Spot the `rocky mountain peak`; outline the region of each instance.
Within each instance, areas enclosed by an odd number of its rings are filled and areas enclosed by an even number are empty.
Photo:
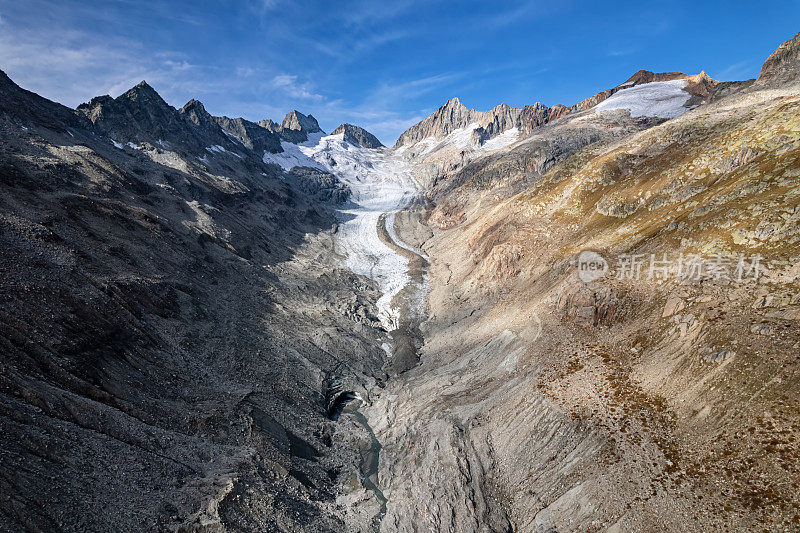
[[[192,98],[181,108],[180,112],[185,112],[191,109],[199,110],[204,113],[207,113],[201,101]]]
[[[175,129],[177,124],[180,120],[177,110],[165,102],[157,92],[144,80],[113,100],[110,96],[95,97],[90,102],[79,105],[77,111],[88,118],[102,131],[108,134],[116,134],[132,140],[142,135],[157,134],[165,130]]]
[[[256,124],[272,133],[278,134],[280,138],[288,142],[295,143],[304,142],[308,140],[308,134],[322,132],[317,120],[311,115],[306,115],[296,110],[293,110],[286,114],[281,124],[279,124],[270,119],[264,119]]]
[[[620,90],[642,84],[661,81],[686,80],[687,84],[684,90],[692,96],[687,105],[692,106],[708,102],[719,82],[709,77],[704,71],[696,75],[688,75],[681,72],[670,72],[658,73],[643,69],[636,72],[621,84],[596,94],[570,107],[558,104],[550,108],[540,102],[519,109],[502,103],[485,112],[468,109],[456,98],[452,98],[431,115],[402,134],[395,145],[397,147],[418,142],[428,137],[441,138],[456,130],[477,123],[472,138],[476,144],[480,144],[506,131],[516,128],[521,132],[528,132],[549,122],[571,113],[587,110],[602,102]]]
[[[417,142],[428,137],[441,138],[456,130],[467,126],[478,121],[483,114],[473,109],[466,108],[456,96],[449,100],[431,115],[419,123],[405,131],[397,140],[396,147]]]
[[[192,99],[179,110],[180,114],[198,126],[203,127],[217,127],[217,124],[213,117],[208,113],[204,106],[199,100]]]
[[[224,116],[220,117],[213,117],[213,120],[230,136],[236,139],[246,147],[261,155],[265,152],[278,153],[283,151],[280,141],[280,136],[273,130],[264,126],[260,123],[255,123],[242,118],[230,118]],[[269,122],[276,126],[274,122],[270,121],[261,121],[264,122]]]
[[[347,123],[345,123],[336,128],[333,132],[332,135],[344,134],[344,139],[351,144],[367,148],[378,148],[383,147],[382,143],[373,135],[363,128]]]
[[[67,127],[77,127],[85,125],[85,118],[76,115],[72,109],[44,98],[37,94],[19,87],[6,73],[0,70],[0,116],[6,115],[17,119],[28,125],[35,124],[54,131],[65,132]]]
[[[270,119],[265,119],[258,122],[257,124],[262,127],[270,131],[275,132],[279,132],[280,128],[280,125],[274,121]]]
[[[451,98],[433,114],[402,134],[395,145],[397,147],[407,144],[412,144],[428,137],[441,138],[458,129],[477,124],[472,136],[473,143],[480,144],[506,131],[516,128],[521,131],[529,131],[565,114],[567,109],[563,106],[550,108],[539,102],[522,108],[515,108],[506,103],[502,103],[485,112],[466,108],[458,98]]]
[[[155,89],[144,80],[142,81],[121,95],[118,99],[123,99],[133,101],[139,101],[151,104],[164,105],[168,106]]]
[[[783,43],[770,55],[762,66],[758,79],[760,83],[768,80],[787,81],[794,79],[800,74],[800,32],[792,38]]]
[[[311,115],[305,115],[296,110],[294,110],[286,115],[281,125],[283,129],[303,131],[307,134],[312,133],[320,132],[322,131],[316,119]]]
[[[237,150],[237,146],[208,112],[200,101],[193,99],[188,102],[179,110],[169,105],[147,82],[143,81],[117,97],[103,96],[93,98],[90,102],[79,105],[76,112],[86,117],[92,122],[95,130],[106,135],[117,142],[133,142],[137,144],[145,142],[155,145],[167,142],[174,147],[193,153],[201,153],[209,146],[220,146],[231,151]]]

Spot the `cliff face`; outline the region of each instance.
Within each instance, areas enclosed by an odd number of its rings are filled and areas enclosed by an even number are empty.
[[[282,122],[281,127],[285,129],[305,131],[307,133],[314,133],[322,131],[313,115],[305,115],[293,109],[293,111],[287,114]]]
[[[442,137],[456,130],[478,121],[482,115],[480,112],[466,108],[457,98],[452,98],[431,115],[416,125],[405,131],[397,140],[395,147],[412,144],[428,137]]]
[[[269,131],[277,134],[286,141],[295,144],[308,141],[308,134],[318,133],[322,132],[315,118],[311,115],[307,116],[295,110],[286,114],[280,126],[270,119],[266,119],[259,122],[258,125],[265,128]]]

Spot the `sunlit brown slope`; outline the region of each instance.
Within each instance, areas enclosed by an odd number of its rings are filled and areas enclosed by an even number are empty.
[[[550,126],[508,151],[480,159],[441,180],[430,196],[435,205],[425,218],[434,235],[420,242],[432,260],[429,312],[421,364],[385,397],[384,482],[389,499],[387,521],[404,530],[400,517],[414,509],[438,529],[453,531],[488,524],[494,529],[588,531],[789,530],[800,524],[800,415],[796,400],[800,392],[800,230],[800,88],[796,82],[761,80],[650,129],[588,115]],[[698,253],[707,263],[730,260],[726,270],[704,268],[698,275],[648,275],[651,254],[674,261]],[[606,277],[586,283],[578,276],[576,259],[582,250],[601,252],[611,267]],[[571,127],[573,132],[603,131],[572,153],[562,140]],[[640,253],[641,276],[627,276],[623,261]],[[743,258],[742,281],[736,281],[739,253]],[[425,235],[409,226],[404,236]],[[758,277],[753,270],[754,256],[760,256]]]

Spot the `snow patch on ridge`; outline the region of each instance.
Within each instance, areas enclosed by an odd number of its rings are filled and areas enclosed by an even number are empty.
[[[395,154],[400,155],[413,147],[414,157],[423,157],[443,149],[467,150],[478,154],[498,150],[514,144],[519,138],[520,132],[518,128],[512,128],[488,140],[482,145],[477,145],[473,139],[473,132],[480,127],[480,123],[471,123],[467,127],[456,129],[441,139],[434,136],[428,137],[410,145],[404,145],[396,149]]]
[[[495,137],[485,142],[482,147],[486,151],[492,151],[507,147],[516,142],[519,137],[519,131],[516,127],[506,131]]]
[[[234,156],[240,159],[243,158],[239,154],[229,151],[220,145],[213,145],[205,148],[209,153],[226,153]]]
[[[329,171],[327,167],[314,159],[309,154],[315,153],[316,149],[324,135],[322,132],[308,134],[308,140],[300,144],[296,144],[281,140],[281,145],[283,152],[275,154],[265,151],[263,157],[263,162],[276,164],[287,170],[299,166],[304,166],[317,168],[323,170]]]
[[[673,80],[669,81],[647,83],[620,90],[593,108],[598,112],[619,109],[626,109],[630,111],[631,117],[647,117],[674,118],[689,110],[685,106],[691,95],[683,90],[687,84],[687,80]]]

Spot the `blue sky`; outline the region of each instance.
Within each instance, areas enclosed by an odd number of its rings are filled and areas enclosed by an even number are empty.
[[[704,1],[619,2],[539,1],[518,2],[393,0],[383,2],[258,0],[203,2],[0,0],[0,68],[24,87],[72,107],[101,93],[115,96],[145,78],[170,104],[179,107],[192,97],[201,100],[212,114],[278,120],[292,108],[315,115],[326,132],[346,121],[364,126],[390,144],[400,133],[455,95],[467,106],[483,110],[502,102],[518,107],[535,102],[570,104],[621,82],[637,70],[700,72],[722,80],[756,77],[762,62],[779,44],[800,31],[800,2]]]

